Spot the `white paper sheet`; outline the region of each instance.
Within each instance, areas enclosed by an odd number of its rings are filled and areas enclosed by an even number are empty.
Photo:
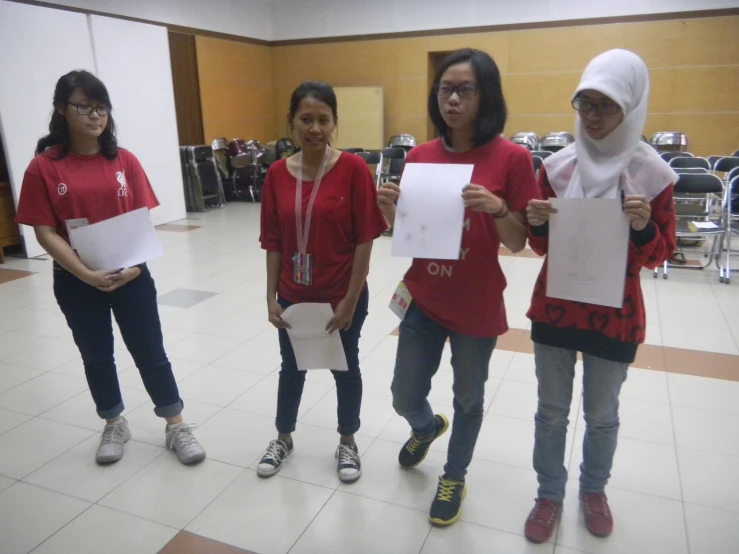
[[[621,308],[623,304],[630,224],[619,199],[555,199],[551,203],[559,212],[551,216],[549,227],[549,242],[547,288],[546,296],[592,304]]]
[[[70,231],[70,238],[84,264],[91,270],[116,270],[129,267],[150,261],[163,255],[163,249],[153,225],[148,208],[141,208],[92,225],[77,228]]]
[[[392,243],[392,256],[431,259],[459,260],[464,220],[465,205],[461,196],[463,187],[470,183],[474,166],[465,164],[428,164],[412,163],[405,166],[400,186],[401,192],[397,206]]]
[[[287,330],[294,352],[299,370],[326,369],[341,371],[348,371],[348,364],[338,330],[331,334],[324,330],[334,315],[330,303],[299,303],[289,307],[282,313],[282,319],[292,327]]]

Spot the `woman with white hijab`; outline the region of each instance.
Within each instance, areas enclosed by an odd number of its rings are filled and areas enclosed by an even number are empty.
[[[629,364],[634,361],[638,345],[644,342],[646,324],[644,304],[640,284],[640,268],[655,268],[671,256],[675,247],[675,221],[671,188],[678,177],[650,146],[640,140],[647,115],[649,76],[643,60],[627,50],[610,50],[590,61],[571,100],[576,113],[575,143],[547,158],[538,180],[543,200],[531,200],[527,210],[530,247],[541,256],[548,253],[548,220],[555,211],[549,198],[623,198],[624,210],[631,224],[623,305],[620,309],[546,297],[547,262],[543,267],[536,284],[528,316],[531,320],[539,398],[535,422],[534,467],[538,476],[539,487],[536,503],[525,524],[525,535],[531,541],[544,542],[550,539],[561,514],[567,480],[564,456],[577,353],[582,353],[584,366],[583,385],[583,407],[586,424],[580,479],[580,499],[587,529],[596,536],[609,536],[614,524],[604,490],[610,474],[619,429],[618,398]]]

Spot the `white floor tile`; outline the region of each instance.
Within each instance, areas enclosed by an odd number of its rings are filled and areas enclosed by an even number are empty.
[[[698,450],[739,457],[739,416],[678,406],[674,406],[673,411],[675,422],[675,429],[678,446]]]
[[[245,470],[238,467],[208,459],[195,466],[185,466],[172,456],[161,456],[101,500],[99,504],[143,518],[176,528],[183,528],[221,493],[230,484]]]
[[[22,424],[31,419],[31,416],[17,412],[1,409],[0,410],[0,435]]]
[[[619,437],[617,450],[614,458],[611,478],[608,482],[610,486],[676,500],[681,500],[680,482],[676,455],[674,446],[647,442],[623,437]],[[579,446],[574,448],[569,468],[569,479],[578,481],[580,474],[579,468],[583,458],[581,445],[584,437],[584,430],[577,430],[574,443]]]
[[[258,313],[254,310],[249,308],[243,309],[220,320],[202,329],[201,333],[237,339],[244,341],[249,339],[272,327],[267,318],[266,303],[264,309]]]
[[[35,370],[3,363],[0,363],[0,393],[1,393],[37,377],[44,373],[41,371]]]
[[[696,350],[718,353],[738,355],[739,351],[731,333],[728,328],[711,329],[701,328],[689,328],[670,326],[662,324],[662,329],[664,345],[668,347]]]
[[[266,376],[260,374],[213,366],[207,366],[179,383],[180,396],[184,399],[224,407],[228,405],[255,385]]]
[[[109,554],[154,553],[161,549],[177,534],[178,530],[98,506],[93,506],[36,549],[32,554],[56,554],[64,552],[73,552],[77,554],[98,554],[102,552]]]
[[[372,438],[377,437],[395,413],[392,404],[392,399],[386,395],[363,394],[360,416],[361,426],[357,434]],[[335,430],[338,424],[337,419],[337,399],[335,393],[328,393],[310,410],[303,416],[299,418],[299,422]]]
[[[680,448],[678,449],[683,496],[685,502],[739,513],[739,507],[736,502],[736,493],[739,489],[739,476],[736,470],[738,458]]]
[[[247,341],[224,355],[213,361],[211,365],[252,372],[265,374],[269,374],[275,371],[281,364],[281,358],[279,348],[270,348],[261,343],[253,341]],[[278,331],[274,330],[276,336]]]
[[[4,316],[0,321],[0,328],[9,331],[15,331],[28,326],[32,326],[54,316],[54,313],[46,310],[42,310],[29,307],[17,307],[15,308],[7,307],[3,309]]]
[[[71,338],[72,334],[69,328],[65,316],[59,313],[49,318],[21,328],[17,331],[24,333],[28,333],[44,337],[55,338]],[[54,299],[54,304],[57,304]]]
[[[361,369],[363,384],[363,392],[377,394],[388,396],[392,396],[391,387],[395,365],[394,362],[376,360],[367,358],[361,361]],[[441,387],[440,381],[437,375],[434,379],[434,388]]]
[[[154,406],[149,400],[126,414],[134,440],[161,447],[165,447],[165,434],[166,420],[155,415]],[[186,422],[198,426],[203,424],[221,410],[219,407],[192,401],[185,401],[184,410],[182,414]],[[195,430],[196,437],[200,438],[200,431]]]
[[[570,481],[556,543],[578,550],[595,554],[688,554],[683,513],[683,508],[680,502],[613,488],[608,491],[609,502],[614,520],[614,529],[612,535],[606,540],[592,536],[585,527],[577,496],[578,484]]]
[[[665,404],[629,398],[620,398],[619,415],[621,425],[619,431],[619,438],[629,438],[669,445],[675,445],[671,410],[669,405]],[[577,428],[583,430],[586,426],[582,410],[577,421]]]
[[[528,421],[532,421],[537,409],[538,397],[537,384],[503,380],[500,384],[489,408],[489,413],[491,414],[522,419]],[[573,402],[577,401],[577,395],[573,393]]]
[[[229,405],[229,408],[274,418],[276,416],[279,375],[268,375],[256,384]],[[298,417],[302,416],[309,412],[321,399],[330,394],[335,398],[335,393],[331,392],[333,388],[333,377],[330,372],[322,372],[332,376],[332,382],[331,386],[313,383],[306,380],[302,394]],[[309,373],[318,373],[318,371],[313,371]]]
[[[669,385],[671,401],[674,406],[681,406],[731,414],[739,415],[739,382],[716,379],[679,374],[668,374],[667,378]]]
[[[225,337],[221,337],[196,333],[185,341],[176,344],[168,349],[168,355],[174,358],[207,365],[221,357],[241,344],[240,340]]]
[[[739,514],[694,505],[685,504],[685,515],[687,523],[690,548],[691,554],[735,554],[739,545]]]
[[[670,400],[667,383],[667,373],[665,372],[631,367],[628,371],[626,380],[621,389],[620,398],[630,398],[668,404]]]
[[[525,382],[534,384],[538,383],[536,375],[534,354],[524,353],[515,353],[508,367],[504,376],[504,380]]]
[[[1,547],[3,554],[26,554],[76,517],[89,507],[89,503],[23,483],[18,482],[0,493],[0,527]]]
[[[101,466],[95,462],[95,456],[99,443],[99,437],[95,435],[88,439],[24,478],[26,482],[91,502],[96,502],[132,476],[163,453],[164,449],[132,440],[127,442],[123,459],[113,465]]]
[[[28,333],[14,332],[8,332],[0,336],[0,360],[4,361],[21,353],[34,349],[40,349],[41,346],[54,340],[48,337],[44,337]]]
[[[17,482],[17,480],[9,478],[10,477],[0,476],[0,492],[8,488],[12,485]]]
[[[343,493],[336,492],[291,550],[289,554],[345,554],[348,550],[354,554],[400,554],[415,553],[419,551],[429,533],[428,517],[425,513]]]
[[[367,358],[374,360],[385,361],[395,364],[399,337],[395,336],[387,336],[377,347],[367,354]]]
[[[56,368],[79,357],[80,353],[78,348],[74,342],[69,338],[55,339],[43,344],[44,347],[28,350],[5,359],[5,363],[26,367],[42,371],[49,371]]]
[[[259,479],[254,471],[246,471],[188,526],[187,530],[206,537],[262,554],[286,554],[295,543],[332,495],[332,490],[276,476],[267,480]],[[246,499],[260,499],[251,502]]]
[[[554,544],[550,543],[536,545],[529,542],[521,536],[463,522],[459,522],[449,529],[432,529],[420,554],[448,554],[452,552],[460,552],[466,554],[489,554],[493,553],[518,554],[553,554]]]
[[[94,431],[102,431],[105,422],[97,415],[95,404],[88,390],[83,392],[43,413],[38,417]],[[149,398],[146,392],[133,389],[121,388],[121,391],[125,409],[122,415],[126,415],[147,402]]]
[[[0,394],[0,407],[36,416],[74,397],[87,389],[86,380],[53,373],[47,373],[41,376],[26,382]]]

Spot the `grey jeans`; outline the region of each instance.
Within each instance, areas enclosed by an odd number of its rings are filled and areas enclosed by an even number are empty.
[[[538,408],[535,418],[535,442],[533,460],[539,483],[538,497],[560,503],[564,500],[567,475],[564,460],[569,411],[571,404],[577,352],[535,343],[535,360],[538,383]],[[610,361],[583,353],[584,370],[583,379],[583,407],[586,429],[583,445],[583,462],[580,467],[580,488],[581,492],[596,493],[603,492],[609,477],[616,448],[619,426],[619,395],[621,387],[627,376],[628,364]]]

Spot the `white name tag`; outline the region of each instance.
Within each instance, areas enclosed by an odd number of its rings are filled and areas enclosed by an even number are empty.
[[[392,297],[389,307],[391,311],[397,315],[401,321],[404,319],[412,301],[412,296],[403,282],[401,282],[398,286]]]
[[[68,233],[70,240],[71,247],[76,250],[76,246],[72,237],[72,230],[82,227],[85,227],[89,225],[88,218],[81,218],[79,219],[74,219],[66,220],[66,225]]]

